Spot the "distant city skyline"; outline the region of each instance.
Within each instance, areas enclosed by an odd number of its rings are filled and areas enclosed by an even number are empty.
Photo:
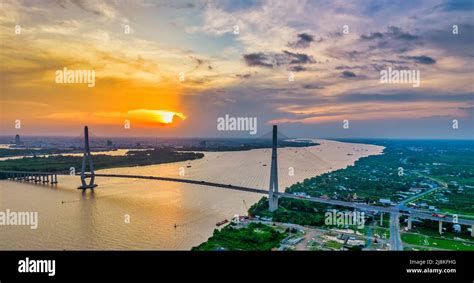
[[[345,1],[94,1],[26,1],[2,1],[0,20],[0,96],[0,136],[67,136],[78,136],[85,124],[99,137],[237,137],[254,138],[269,132],[272,124],[279,124],[279,130],[292,137],[353,138],[474,139],[474,1],[366,1],[349,3]],[[256,117],[258,126],[255,136],[246,132],[217,131],[217,119],[226,115],[237,117]],[[393,70],[410,71],[410,80],[394,84],[392,78],[381,84],[381,71],[391,76]],[[84,70],[83,74],[67,72]],[[419,75],[419,87],[414,76]]]

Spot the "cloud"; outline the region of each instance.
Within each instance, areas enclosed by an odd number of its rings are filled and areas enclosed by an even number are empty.
[[[311,42],[314,42],[314,38],[312,35],[305,33],[301,33],[297,35],[298,39],[294,42],[289,42],[288,45],[289,47],[301,49],[303,48],[307,48],[310,46]]]
[[[340,65],[335,67],[336,70],[344,70],[361,69],[367,69],[367,67],[365,66],[352,66],[344,65]]]
[[[248,74],[236,74],[235,76],[242,79],[247,79],[251,77],[251,74],[247,73]]]
[[[306,89],[324,89],[325,87],[321,85],[317,84],[307,84],[303,85],[303,88]]]
[[[245,63],[249,66],[259,66],[264,67],[271,68],[283,65],[294,65],[311,64],[315,63],[314,58],[310,55],[302,53],[295,53],[285,50],[281,53],[256,53],[244,54],[243,56]],[[293,69],[298,70],[302,70],[305,69],[301,66],[292,66]]]
[[[428,56],[422,55],[420,56],[401,56],[401,58],[405,59],[412,60],[416,63],[423,64],[429,64],[427,65],[435,64],[436,62],[436,60]]]
[[[376,32],[366,35],[361,35],[359,39],[367,41],[389,38],[397,40],[401,40],[410,41],[414,40],[419,39],[419,36],[413,35],[408,32],[405,32],[401,30],[401,28],[394,26],[389,26],[386,32]]]
[[[385,36],[381,33],[379,32],[376,32],[372,33],[368,35],[361,35],[360,38],[364,40],[369,40],[380,39],[384,37]]]
[[[263,53],[253,53],[249,54],[244,54],[243,58],[248,66],[256,66],[269,67],[269,68],[273,67],[273,64],[271,62],[271,58]]]
[[[299,65],[295,66],[292,66],[288,69],[291,71],[298,72],[304,71],[308,70],[304,67]]]
[[[108,19],[114,19],[118,16],[118,12],[116,8],[108,2],[97,1],[93,0],[71,0],[71,2],[84,11],[91,13],[98,16],[104,17]]]
[[[355,78],[356,76],[356,74],[350,71],[344,71],[341,73],[341,77],[346,78]]]
[[[287,57],[282,61],[287,61],[285,59],[289,59],[289,64],[302,64],[315,63],[315,62],[312,56],[306,54],[300,53],[294,53],[287,51],[283,51],[284,54],[288,56]]]
[[[474,2],[470,0],[449,0],[445,2],[440,4],[439,4],[434,7],[434,9],[438,9],[444,11],[473,11],[474,9]]]

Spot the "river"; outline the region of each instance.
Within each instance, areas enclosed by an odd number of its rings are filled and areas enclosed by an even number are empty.
[[[80,184],[79,178],[74,176],[59,176],[59,185],[39,185],[9,181],[0,181],[0,210],[38,212],[39,224],[37,229],[32,229],[28,226],[0,226],[0,250],[187,250],[207,240],[216,227],[216,223],[225,219],[231,219],[234,215],[247,213],[244,202],[249,206],[258,201],[263,195],[218,188],[187,184],[148,180],[105,178],[96,178],[98,186],[92,194],[89,190],[85,195],[76,189]],[[256,149],[248,151],[222,152],[206,152],[204,158],[197,160],[156,165],[99,170],[97,173],[105,173],[164,176],[217,182],[266,189],[269,183],[271,150],[267,149]],[[287,148],[279,149],[278,165],[280,192],[285,187],[309,177],[339,169],[352,164],[359,158],[382,152],[383,147],[372,145],[347,143],[325,140],[316,140],[321,145],[304,148]]]

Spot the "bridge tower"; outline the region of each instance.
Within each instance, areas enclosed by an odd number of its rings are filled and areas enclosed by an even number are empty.
[[[82,161],[82,167],[80,176],[82,185],[77,188],[83,190],[96,188],[98,184],[94,184],[95,175],[93,165],[92,158],[90,150],[89,141],[88,127],[86,126],[85,125],[84,132],[84,137],[85,141],[84,148],[84,153]],[[86,166],[87,162],[89,164],[90,176],[86,176],[85,171],[86,173]],[[86,178],[90,178],[90,179],[89,183],[86,182]]]
[[[278,178],[277,155],[277,125],[273,125],[272,146],[271,170],[270,176],[269,197],[269,211],[272,212],[278,209]]]

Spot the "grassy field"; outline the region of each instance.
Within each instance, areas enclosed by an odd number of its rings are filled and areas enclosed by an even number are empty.
[[[409,244],[427,247],[431,247],[439,249],[451,250],[466,251],[474,251],[474,244],[465,243],[465,242],[447,239],[436,237],[432,237],[418,234],[408,233],[403,233],[401,236],[403,242]]]

